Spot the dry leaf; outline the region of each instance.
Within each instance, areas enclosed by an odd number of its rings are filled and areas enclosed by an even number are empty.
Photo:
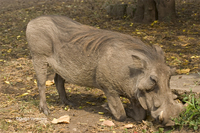
[[[46,82],[46,86],[50,86],[54,84],[54,80],[47,80]]]
[[[106,120],[104,119],[99,119],[99,121],[103,122],[104,121]]]
[[[133,26],[133,23],[131,23],[130,26]]]
[[[145,124],[145,125],[150,127],[154,125],[153,124],[152,122],[142,120],[142,123]]]
[[[28,82],[29,81],[33,79],[33,77],[27,77]]]
[[[26,90],[26,88],[21,88],[18,90]]]
[[[103,112],[98,112],[98,114],[103,115],[105,113]]]
[[[68,124],[69,122],[70,124],[70,116],[68,115],[63,115],[65,116],[61,116],[60,118],[56,119],[55,117],[52,121],[53,124],[64,123]]]
[[[184,47],[187,46],[188,44],[188,43],[180,45]]]
[[[129,102],[127,101],[121,101],[125,104]]]
[[[200,56],[191,56],[192,59],[196,58],[200,58]]]
[[[103,121],[101,125],[107,126],[112,127],[110,126],[115,126],[115,125],[112,121],[106,120],[104,121]]]
[[[35,78],[34,82],[37,86],[37,80]]]
[[[23,79],[19,78],[15,80],[18,82],[22,82],[22,80]]]
[[[12,49],[10,49],[6,51],[8,52],[6,53],[10,53],[12,50]]]
[[[23,93],[22,95],[16,96],[19,97],[23,97],[29,94],[30,93]]]
[[[179,74],[185,74],[190,72],[190,69],[178,69],[175,71]]]
[[[86,102],[87,104],[96,105],[96,103],[92,102]]]
[[[17,38],[18,39],[22,36],[18,35]]]
[[[6,122],[8,123],[12,123],[13,121],[9,119],[5,119]]]
[[[132,124],[128,124],[123,127],[129,129],[132,128],[133,128],[134,125]]]
[[[10,84],[10,82],[9,81],[5,81],[6,84]]]

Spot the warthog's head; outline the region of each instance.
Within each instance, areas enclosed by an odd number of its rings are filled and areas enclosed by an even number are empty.
[[[166,65],[164,61],[164,56],[162,51],[160,47],[155,47],[155,49],[158,54],[158,56],[163,56],[163,60],[162,57],[156,57],[155,60],[151,60],[151,62],[146,61],[142,60],[143,67],[143,73],[140,79],[138,79],[136,87],[137,87],[137,96],[138,100],[141,105],[145,110],[149,110],[151,113],[152,117],[160,121],[163,125],[167,126],[171,126],[174,124],[171,120],[172,117],[175,117],[179,115],[183,109],[183,107],[182,103],[178,103],[175,99],[177,98],[177,96],[171,92],[169,85],[170,78],[173,73],[174,73],[175,69],[173,69]],[[156,58],[160,58],[161,59],[156,59]]]

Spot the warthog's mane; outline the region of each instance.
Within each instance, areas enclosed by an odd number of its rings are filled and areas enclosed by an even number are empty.
[[[139,39],[135,37],[117,32],[100,29],[85,25],[83,25],[66,17],[65,19],[52,19],[59,30],[61,36],[63,41],[63,38],[65,42],[72,43],[72,44],[82,46],[84,51],[85,52],[89,51],[89,53],[98,51],[98,50],[107,45],[111,45],[115,43],[123,45],[123,46],[129,50],[133,50],[138,52],[154,60],[163,60],[163,55],[161,55],[161,52],[157,51],[156,48],[148,45],[146,45]],[[67,38],[66,39],[66,35],[71,37]],[[67,21],[71,20],[70,23]]]

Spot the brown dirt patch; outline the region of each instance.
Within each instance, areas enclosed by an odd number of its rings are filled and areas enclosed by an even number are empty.
[[[32,1],[24,0],[0,0],[0,8],[2,9],[0,12],[0,102],[0,132],[72,132],[105,132],[105,133],[109,132],[113,133],[118,132],[128,132],[132,133],[141,132],[149,132],[158,131],[157,125],[151,126],[150,119],[141,123],[137,123],[129,118],[124,122],[115,121],[110,113],[101,106],[102,104],[106,102],[103,92],[97,89],[91,89],[69,84],[65,85],[69,100],[76,104],[75,106],[66,111],[64,106],[61,105],[59,98],[54,85],[48,86],[46,91],[47,95],[47,102],[51,112],[51,116],[46,116],[38,111],[39,100],[37,87],[35,83],[35,76],[25,36],[25,31],[27,23],[32,19],[42,15],[63,15],[68,16],[81,23],[104,29],[116,31],[140,37],[145,42],[152,44],[159,44],[165,50],[167,63],[171,66],[175,66],[179,69],[190,69],[190,72],[199,72],[200,44],[199,38],[200,34],[200,6],[198,2],[196,3],[186,2],[182,1],[177,4],[177,22],[173,24],[160,23],[160,22],[147,25],[145,24],[134,24],[130,18],[117,19],[106,15],[105,11],[100,9],[106,1],[101,0],[90,0],[86,1],[76,0],[76,2],[69,0],[36,0]],[[57,118],[68,113],[71,117],[70,124],[51,124],[52,118]],[[100,119],[111,120],[117,125],[114,127],[107,127],[101,125]],[[134,124],[132,128],[130,129],[123,128],[125,124]],[[48,74],[50,79],[52,79],[53,72],[50,70]],[[174,128],[174,132],[179,132],[179,129]],[[183,128],[188,132],[191,132],[187,128]],[[123,2],[133,2],[127,0]],[[99,112],[104,112],[103,116]],[[172,129],[166,128],[166,131]]]

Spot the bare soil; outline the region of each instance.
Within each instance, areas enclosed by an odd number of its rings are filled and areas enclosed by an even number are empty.
[[[100,105],[106,103],[106,98],[101,90],[93,88],[88,88],[70,84],[65,85],[67,94],[70,101],[74,103],[73,107],[64,106],[61,103],[54,84],[47,84],[47,102],[51,112],[50,116],[46,116],[38,111],[39,99],[39,95],[36,83],[36,77],[33,68],[29,51],[27,45],[25,34],[26,25],[30,20],[42,15],[65,15],[79,22],[99,28],[116,31],[140,37],[145,42],[149,44],[158,44],[163,48],[166,54],[166,60],[168,65],[176,67],[179,71],[176,72],[180,74],[199,72],[200,44],[200,5],[197,1],[193,2],[187,1],[181,1],[176,5],[177,9],[177,19],[176,23],[168,23],[155,22],[151,24],[137,24],[133,23],[132,19],[127,16],[121,19],[108,16],[105,11],[101,8],[113,1],[93,0],[0,0],[0,87],[0,132],[25,132],[32,133],[41,132],[86,133],[96,132],[103,133],[115,133],[128,132],[132,133],[149,132],[161,132],[162,128],[159,129],[160,125],[154,123],[150,117],[146,120],[142,122],[136,122],[130,118],[123,122],[116,121],[110,113]],[[58,118],[67,114],[71,117],[69,124],[52,124],[51,122],[54,118]],[[185,127],[181,129],[176,128],[164,128],[165,131],[176,132],[196,132]],[[103,120],[111,120],[115,125],[111,127],[101,125]],[[48,81],[52,81],[54,76],[53,72],[49,67],[48,76]],[[115,2],[121,3],[123,2],[135,4],[130,0],[122,0]],[[122,98],[123,103],[128,106],[128,99]],[[130,129],[124,127],[126,124],[134,124]]]

